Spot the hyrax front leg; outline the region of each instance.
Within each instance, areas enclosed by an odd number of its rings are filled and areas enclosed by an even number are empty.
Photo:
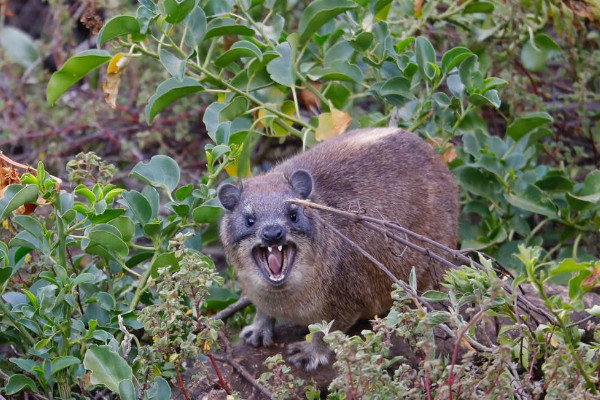
[[[297,367],[303,367],[308,371],[312,371],[317,369],[322,366],[329,364],[331,355],[331,351],[328,346],[323,340],[324,333],[320,332],[312,334],[312,339],[310,343],[303,341],[293,343],[288,346],[289,361]]]
[[[264,346],[267,347],[273,345],[273,336],[275,321],[275,319],[257,310],[252,324],[243,328],[241,335],[244,341],[254,347]]]

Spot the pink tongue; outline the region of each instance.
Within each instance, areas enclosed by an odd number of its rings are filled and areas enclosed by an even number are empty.
[[[268,257],[268,262],[269,268],[274,275],[278,275],[281,271],[282,264],[281,260],[274,254],[272,252]]]

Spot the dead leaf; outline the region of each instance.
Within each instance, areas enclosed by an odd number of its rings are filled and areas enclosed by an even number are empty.
[[[0,152],[0,199],[3,198],[7,186],[13,184],[20,184],[22,173],[16,168],[19,168],[31,173],[35,174],[36,170],[32,167],[15,162]],[[22,205],[14,211],[15,214],[28,215],[34,212],[38,205],[51,204],[40,196],[37,201],[37,203],[30,203]],[[52,177],[57,180],[56,189],[58,191],[62,182],[61,178]]]
[[[351,116],[346,112],[331,108],[330,112],[320,114],[318,118],[318,126],[315,135],[317,141],[322,141],[340,134],[346,131],[352,120]]]
[[[310,90],[305,88],[299,91],[299,97],[305,109],[309,111],[315,115],[318,115],[321,110],[321,100]],[[322,87],[322,83],[314,83],[310,85],[319,92]]]
[[[440,137],[436,137],[431,139],[427,139],[427,143],[435,150],[441,150],[441,157],[444,162],[449,163],[453,161],[457,157],[457,153],[455,147],[451,143],[447,143],[443,146],[443,141]]]
[[[21,175],[14,167],[0,166],[0,199],[4,197],[6,187],[12,184],[20,184],[20,179]],[[25,215],[29,215],[34,211],[37,206],[36,204],[26,204],[21,206],[14,211],[15,214]]]
[[[422,15],[422,9],[424,1],[425,0],[416,0],[414,4],[414,15],[416,18],[420,18]]]
[[[103,90],[105,94],[105,100],[114,110],[116,107],[116,102],[120,84],[121,76],[126,67],[130,61],[130,57],[128,57],[123,53],[117,53],[111,60],[107,68],[107,76],[105,81],[103,84]]]

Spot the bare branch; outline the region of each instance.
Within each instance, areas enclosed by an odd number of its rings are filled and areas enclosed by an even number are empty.
[[[242,296],[239,300],[224,309],[216,314],[211,318],[225,320],[237,312],[241,310],[251,304],[251,301],[246,297]]]

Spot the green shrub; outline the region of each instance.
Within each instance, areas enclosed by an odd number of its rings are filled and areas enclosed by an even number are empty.
[[[203,119],[210,142],[205,148],[206,170],[197,184],[180,185],[180,167],[170,157],[158,156],[135,166],[129,175],[145,185],[141,191],[119,188],[110,183],[116,168],[87,153],[68,163],[72,191],[45,172],[41,162],[35,174],[23,174],[21,183],[7,187],[0,202],[0,220],[6,221],[8,240],[0,245],[0,342],[14,345],[14,358],[0,360],[8,396],[24,390],[50,396],[88,395],[104,387],[124,398],[166,398],[171,391],[166,380],[180,376],[185,357],[202,358],[216,348],[219,325],[202,314],[208,309],[223,307],[239,295],[220,286],[212,261],[202,253],[203,246],[217,241],[216,222],[221,212],[213,188],[224,175],[244,177],[251,174],[251,155],[261,138],[301,141],[304,149],[353,127],[400,126],[427,139],[450,165],[462,189],[461,241],[463,249],[483,250],[515,273],[514,284],[532,284],[543,298],[542,307],[554,320],[529,331],[512,295],[502,289],[502,283],[483,258],[484,270],[469,265],[446,275],[447,294],[432,291],[422,296],[427,302],[447,302],[446,310],[407,307],[409,294],[396,289],[394,309],[359,338],[330,331],[327,322],[310,327],[313,332],[322,331],[336,353],[339,375],[330,386],[330,398],[410,397],[502,395],[522,391],[558,398],[596,393],[599,337],[583,342],[572,313],[583,310],[583,295],[598,285],[597,239],[600,226],[600,173],[589,161],[588,149],[578,148],[566,155],[561,140],[552,140],[556,113],[563,104],[578,101],[582,123],[593,134],[594,112],[587,105],[598,100],[598,57],[595,28],[585,26],[565,1],[492,1],[286,0],[141,0],[135,16],[117,15],[107,21],[97,37],[99,47],[72,56],[49,80],[46,99],[52,105],[77,82],[107,64],[105,94],[110,105],[117,103],[121,74],[142,59],[153,63],[169,77],[154,89],[143,88],[139,104],[147,102],[144,114],[149,125],[170,105],[185,97],[207,105]],[[573,91],[551,107],[536,87],[535,75],[552,68],[574,80]],[[464,360],[442,358],[432,338],[440,326],[479,349]],[[292,376],[280,357],[269,361],[273,371],[261,378],[279,399],[306,385]],[[406,338],[415,352],[425,355],[418,371],[389,355],[391,337]],[[491,316],[504,318],[497,335],[480,344],[475,329]],[[569,302],[545,291],[551,281],[568,284]],[[12,215],[23,205],[37,203],[42,210],[34,215]],[[198,283],[195,292],[182,284],[182,274]],[[316,399],[320,393],[310,385],[305,396]],[[553,149],[561,156],[548,162],[544,155]],[[487,117],[491,113],[502,122],[494,129]],[[115,365],[107,374],[100,366]],[[535,368],[538,380],[527,373]],[[586,311],[597,316],[597,306]]]

